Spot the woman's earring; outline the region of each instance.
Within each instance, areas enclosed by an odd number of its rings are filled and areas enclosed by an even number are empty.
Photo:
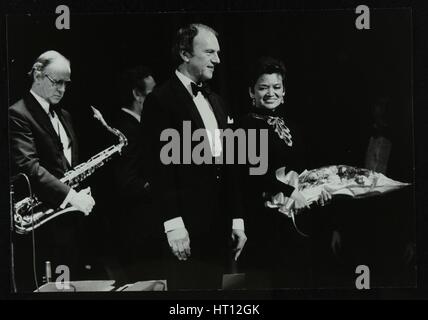
[[[281,99],[280,104],[284,104],[284,94]]]
[[[256,101],[255,97],[252,97],[252,105],[255,106],[256,106]]]

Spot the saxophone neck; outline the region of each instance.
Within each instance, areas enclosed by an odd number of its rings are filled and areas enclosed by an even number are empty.
[[[116,135],[117,135],[119,139],[119,143],[123,146],[126,146],[128,143],[128,141],[125,135],[117,129],[113,129],[116,131]]]
[[[123,133],[122,133],[117,129],[113,128],[107,124],[100,111],[96,108],[92,106],[90,107],[92,108],[94,115],[94,117],[101,122],[102,125],[109,131],[118,137],[119,139],[120,144],[124,146],[127,145],[127,139]]]

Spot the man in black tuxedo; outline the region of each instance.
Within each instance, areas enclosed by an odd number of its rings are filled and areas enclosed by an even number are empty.
[[[217,129],[226,129],[230,115],[221,98],[206,87],[205,82],[211,79],[216,65],[220,64],[219,53],[220,49],[216,31],[202,24],[191,24],[179,30],[173,48],[174,57],[177,61],[177,68],[172,78],[161,86],[156,88],[147,98],[142,114],[142,130],[144,152],[152,161],[154,203],[158,217],[162,220],[169,246],[173,254],[167,254],[170,260],[167,266],[168,289],[218,289],[221,285],[222,267],[228,256],[228,242],[231,230],[234,243],[235,259],[237,259],[245,243],[246,239],[240,205],[233,166],[216,164],[215,158],[222,156],[225,151],[219,136],[215,134]],[[196,129],[205,129],[205,141],[209,141],[210,156],[214,164],[163,164],[160,158],[162,148],[165,144],[161,139],[161,133],[166,129],[174,129],[182,133],[185,120],[190,122],[192,134]],[[181,138],[182,143],[194,144],[190,141],[183,141],[185,134]]]
[[[122,280],[128,283],[140,280],[148,280],[156,278],[159,273],[160,248],[159,231],[154,229],[156,225],[153,221],[153,214],[151,214],[151,204],[150,185],[147,177],[150,170],[144,163],[145,156],[141,152],[141,114],[146,97],[152,91],[156,84],[150,69],[144,66],[137,66],[132,68],[125,70],[119,78],[120,103],[122,107],[115,117],[113,126],[122,132],[127,138],[128,144],[122,151],[122,156],[116,159],[114,166],[114,177],[117,208],[110,219],[115,231],[111,246],[112,250],[111,254],[112,271],[116,280]]]
[[[55,51],[47,51],[38,57],[29,73],[32,78],[31,90],[24,97],[9,108],[10,143],[11,169],[13,175],[20,173],[26,174],[30,181],[33,191],[41,201],[53,208],[72,206],[88,215],[95,204],[89,189],[76,191],[60,181],[66,171],[78,164],[78,149],[76,137],[72,124],[70,114],[58,105],[61,100],[70,81],[71,70],[69,61],[62,55]],[[68,259],[72,254],[75,239],[72,228],[64,221],[51,221],[37,230],[37,256],[39,265],[38,272],[43,271],[42,264],[45,260],[50,260],[54,269],[57,264],[74,263],[73,259]]]
[[[126,203],[140,202],[138,201],[148,197],[147,191],[149,187],[147,179],[142,178],[141,170],[145,170],[144,169],[140,160],[142,158],[140,145],[141,135],[141,114],[144,102],[148,94],[152,91],[156,84],[151,71],[146,67],[142,66],[138,66],[124,71],[120,79],[121,110],[116,116],[114,122],[114,127],[120,130],[126,137],[128,141],[128,145],[123,150],[122,156],[117,163],[115,175],[119,194]]]

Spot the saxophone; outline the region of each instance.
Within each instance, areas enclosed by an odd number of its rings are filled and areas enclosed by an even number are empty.
[[[32,195],[19,201],[14,204],[13,222],[15,231],[19,234],[26,234],[34,230],[42,225],[58,216],[71,211],[77,211],[74,207],[70,206],[63,209],[59,208],[49,208],[38,199],[36,195]],[[73,188],[77,187],[81,182],[91,175],[100,167],[110,160],[113,155],[117,153],[121,153],[123,147],[127,145],[127,138],[118,130],[109,126],[103,118],[101,112],[92,106],[91,107],[94,113],[94,117],[101,122],[106,129],[118,137],[119,143],[108,148],[100,152],[85,162],[66,172],[60,180],[63,183]]]

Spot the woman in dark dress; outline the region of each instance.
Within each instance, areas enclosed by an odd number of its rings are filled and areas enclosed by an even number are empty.
[[[272,58],[267,57],[259,59],[255,67],[250,80],[249,94],[252,101],[250,112],[240,119],[240,127],[246,130],[253,129],[268,129],[268,171],[263,175],[250,175],[247,167],[243,170],[244,202],[246,213],[246,232],[248,236],[248,241],[241,257],[241,264],[246,274],[247,288],[281,288],[292,287],[299,288],[311,286],[311,245],[310,240],[297,231],[291,219],[277,210],[266,207],[265,202],[272,196],[281,192],[286,196],[294,200],[294,209],[303,210],[308,207],[308,203],[298,190],[277,180],[276,175],[276,170],[285,166],[285,172],[294,171],[298,173],[305,169],[304,154],[305,144],[301,140],[302,135],[297,132],[299,128],[289,119],[287,111],[284,105],[285,91],[285,69],[282,62]],[[295,218],[297,223],[306,233],[308,215],[302,214]],[[262,150],[259,145],[257,140],[258,150]],[[322,195],[327,199],[330,195]]]

